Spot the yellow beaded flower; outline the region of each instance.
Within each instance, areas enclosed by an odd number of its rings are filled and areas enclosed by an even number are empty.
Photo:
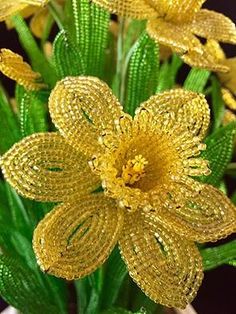
[[[217,66],[205,50],[198,37],[236,44],[236,31],[234,23],[230,19],[219,13],[205,9],[200,9],[205,0],[134,0],[93,0],[93,2],[107,9],[111,12],[122,16],[126,16],[137,19],[147,19],[147,31],[150,36],[159,43],[170,47],[175,52],[181,55],[184,61],[192,66],[203,67],[215,71]],[[225,70],[219,67],[218,70],[222,71]]]
[[[226,73],[217,73],[219,79],[223,87],[221,91],[222,91],[222,95],[226,105],[232,110],[236,110],[236,61],[236,57],[231,58],[227,58],[224,53],[220,46],[217,42],[213,41],[207,44],[210,45],[212,50],[214,49],[215,57],[220,62],[225,66],[229,68],[229,71]]]
[[[236,57],[231,58],[227,58],[223,50],[220,46],[219,43],[214,40],[208,40],[205,46],[205,48],[214,59],[216,63],[217,63],[223,67],[228,68],[228,72],[224,73],[218,72],[216,73],[222,86],[221,91],[224,102],[228,109],[225,110],[224,120],[223,123],[226,124],[236,119],[236,115],[235,117],[234,111],[236,111]]]
[[[192,177],[209,174],[207,161],[197,157],[205,147],[201,142],[205,135],[209,122],[209,109],[204,96],[188,91],[177,89],[153,96],[138,108],[134,118],[123,112],[120,104],[106,84],[94,77],[68,77],[58,83],[50,96],[49,107],[52,118],[60,133],[42,133],[31,135],[13,146],[1,159],[3,174],[10,184],[22,195],[38,201],[60,202],[38,225],[34,234],[33,244],[39,265],[45,272],[71,280],[88,275],[105,262],[114,247],[118,243],[123,258],[132,278],[151,299],[167,306],[183,308],[194,298],[203,278],[202,260],[194,242],[215,241],[220,238],[225,237],[236,230],[236,210],[225,195],[212,186],[199,183]]]
[[[0,4],[0,21],[6,20],[5,21],[8,28],[9,29],[13,28],[13,24],[11,20],[11,16],[19,13],[23,18],[27,18],[31,17],[29,25],[32,32],[36,37],[41,38],[46,27],[49,16],[49,11],[46,5],[50,0],[38,1],[11,1],[7,0]],[[57,0],[57,5],[60,6],[64,5],[65,0]]]
[[[41,7],[45,6],[49,1],[50,0],[1,0],[0,3],[0,21],[3,21],[7,19],[11,16],[23,10],[29,9],[30,6],[34,6]]]
[[[46,87],[46,85],[40,82],[42,80],[41,76],[38,72],[34,72],[29,64],[23,61],[23,58],[19,55],[15,53],[8,49],[3,48],[1,49],[0,50],[0,72],[1,72],[5,75],[13,80],[15,80],[18,84],[23,85],[25,89],[30,90],[38,90]]]

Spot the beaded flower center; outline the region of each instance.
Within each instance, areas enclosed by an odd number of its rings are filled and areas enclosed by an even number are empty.
[[[143,177],[145,176],[145,167],[148,163],[148,161],[141,155],[136,155],[132,160],[130,159],[125,166],[122,167],[122,177],[126,185],[132,185],[137,182]]]

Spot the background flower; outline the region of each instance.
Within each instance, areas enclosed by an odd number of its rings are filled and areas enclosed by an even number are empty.
[[[168,46],[182,57],[185,62],[192,66],[202,67],[211,70],[225,71],[225,69],[217,65],[211,56],[201,43],[198,37],[236,44],[236,33],[235,26],[231,20],[219,13],[200,8],[206,0],[186,0],[176,1],[157,0],[144,1],[146,0],[131,1],[115,0],[117,1],[101,0],[92,0],[96,3],[107,9],[111,12],[122,16],[126,16],[138,19],[147,19],[147,33],[158,43]]]

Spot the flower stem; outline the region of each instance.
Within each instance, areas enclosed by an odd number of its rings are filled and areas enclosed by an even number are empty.
[[[23,47],[27,53],[32,63],[33,67],[33,69],[39,72],[42,76],[45,82],[51,87],[55,85],[57,78],[55,70],[53,67],[43,54],[41,50],[40,50],[36,41],[23,18],[19,15],[12,17],[12,20],[19,37],[19,39]]]
[[[117,44],[117,55],[116,72],[115,81],[113,86],[114,92],[120,101],[122,100],[121,98],[121,94],[123,74],[123,45],[124,33],[125,19],[121,18],[120,19],[119,24],[119,28]]]
[[[120,101],[123,105],[125,113],[126,112],[128,112],[128,110],[125,106],[124,100],[125,96],[125,92],[126,78],[127,73],[130,60],[133,53],[136,47],[138,39],[131,47],[127,54],[125,58],[123,69],[122,75],[121,86],[120,97]]]
[[[49,10],[57,25],[59,29],[59,30],[63,30],[64,29],[63,22],[63,18],[62,16],[63,12],[60,12],[60,7],[53,1],[51,1],[48,5]]]

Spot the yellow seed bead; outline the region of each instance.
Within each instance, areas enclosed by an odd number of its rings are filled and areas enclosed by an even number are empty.
[[[131,160],[128,160],[127,164],[122,168],[122,177],[125,183],[126,184],[133,185],[134,183],[139,181],[145,174],[145,167],[148,163],[148,161],[141,155],[137,155],[139,156],[135,156],[135,158]]]

